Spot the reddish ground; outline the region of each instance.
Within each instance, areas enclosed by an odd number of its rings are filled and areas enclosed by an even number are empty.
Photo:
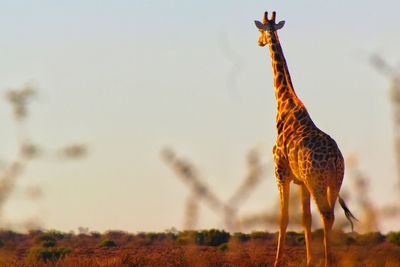
[[[194,232],[180,233],[144,233],[135,235],[122,232],[110,232],[103,234],[94,233],[85,235],[78,235],[55,232],[45,232],[37,231],[26,234],[19,234],[3,230],[0,234],[0,239],[2,246],[0,250],[0,266],[97,266],[262,266],[273,266],[276,247],[276,234],[260,233],[255,233],[248,235],[239,234],[228,236],[229,241],[225,242],[226,235],[221,237],[219,232],[206,235],[202,240]],[[386,237],[378,233],[374,233],[366,235],[348,234],[337,232],[333,241],[335,266],[400,266],[400,245],[396,243],[396,239]],[[286,252],[286,260],[287,266],[305,266],[305,256],[304,239],[302,234],[293,232],[288,234]],[[313,233],[313,252],[316,266],[320,266],[323,255],[321,235],[321,230]]]

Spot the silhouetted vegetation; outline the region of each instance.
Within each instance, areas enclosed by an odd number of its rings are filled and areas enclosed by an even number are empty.
[[[59,248],[55,249],[45,248],[32,248],[29,252],[27,256],[27,260],[30,261],[41,261],[46,262],[50,261],[54,262],[64,257],[71,252],[71,249],[67,248]]]
[[[370,233],[358,235],[355,238],[356,243],[362,245],[371,245],[378,244],[384,241],[386,237],[379,232],[373,232],[371,233]]]
[[[115,247],[116,245],[116,243],[112,240],[105,240],[101,241],[98,245],[98,247]]]
[[[31,231],[26,234],[17,233],[12,231],[0,231],[0,239],[3,245],[0,250],[0,266],[35,266],[39,267],[56,266],[189,266],[271,266],[274,260],[276,247],[277,233],[260,232],[231,234],[222,230],[212,229],[211,230],[154,232],[133,234],[120,231],[110,231],[103,233],[86,231],[85,233],[64,233],[56,231]],[[400,262],[400,232],[393,232],[385,236],[377,232],[365,234],[347,233],[337,229],[332,234],[335,258],[339,266],[398,266]],[[286,235],[288,252],[287,256],[288,266],[302,266],[305,262],[304,234],[290,231]],[[314,247],[322,248],[322,230],[317,230],[312,233]]]
[[[210,229],[212,230],[205,230],[197,231],[196,234],[196,244],[200,245],[213,246],[218,246],[229,241],[230,237],[230,234],[222,230]]]
[[[218,250],[222,251],[226,251],[228,248],[228,244],[226,243],[224,243],[222,244],[217,247],[218,249]]]
[[[250,240],[250,238],[251,238],[249,234],[242,233],[238,232],[237,232],[233,234],[232,239],[235,240],[242,242],[244,242]]]
[[[273,238],[274,236],[275,235],[267,232],[257,231],[255,231],[250,233],[250,238],[253,239],[268,240]]]
[[[396,231],[398,232],[390,232],[387,236],[388,240],[392,243],[400,246],[400,231]]]
[[[211,230],[189,231],[184,231],[180,233],[178,233],[176,238],[179,244],[184,245],[194,243],[198,245],[211,246],[218,246],[229,241],[230,237],[229,233],[222,230],[211,229]]]

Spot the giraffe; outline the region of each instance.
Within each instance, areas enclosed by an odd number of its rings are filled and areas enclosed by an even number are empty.
[[[311,251],[311,225],[310,196],[313,198],[320,214],[324,229],[324,240],[325,266],[330,266],[332,259],[330,244],[332,227],[334,222],[334,207],[337,199],[344,210],[347,218],[350,222],[353,230],[353,223],[351,219],[355,219],[339,194],[344,174],[344,162],[343,157],[336,143],[330,136],[319,129],[312,120],[305,106],[295,93],[287,65],[277,33],[284,25],[284,20],[275,24],[276,12],[272,12],[272,17],[268,20],[268,12],[265,12],[263,22],[255,21],[256,26],[261,33],[258,43],[262,47],[268,44],[271,58],[274,77],[275,96],[277,103],[276,125],[277,129],[277,139],[273,149],[275,165],[275,172],[280,199],[279,232],[275,266],[282,266],[284,262],[284,246],[288,217],[290,182],[292,181],[299,186],[302,210],[302,222],[304,229],[307,263],[309,267],[313,261]]]

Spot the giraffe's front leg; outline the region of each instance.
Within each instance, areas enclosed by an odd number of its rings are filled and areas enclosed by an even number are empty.
[[[291,179],[290,172],[288,168],[288,164],[282,159],[275,159],[276,165],[276,171],[275,169],[280,198],[280,204],[279,227],[279,232],[278,243],[275,262],[275,267],[284,265],[284,251],[286,231],[288,223],[289,217],[289,205],[290,183]]]
[[[301,184],[300,186],[300,190],[302,209],[302,221],[304,228],[305,243],[306,247],[307,259],[307,266],[311,266],[312,262],[311,245],[311,226],[312,220],[311,216],[310,203],[310,194],[307,188],[306,188],[305,184]]]
[[[274,266],[276,267],[279,266],[283,266],[283,260],[285,241],[286,231],[288,223],[289,217],[288,210],[289,206],[289,202],[290,186],[289,182],[287,182],[280,184],[278,182],[278,187],[280,195],[280,204],[279,227],[279,232],[278,243],[275,262]]]

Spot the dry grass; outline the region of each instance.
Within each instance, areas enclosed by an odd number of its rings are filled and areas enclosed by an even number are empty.
[[[230,240],[226,243],[219,243],[226,241],[226,233],[215,231],[190,232],[192,238],[190,242],[183,242],[179,241],[182,236],[186,238],[189,233],[147,233],[131,234],[118,231],[108,232],[103,234],[95,233],[84,235],[67,234],[54,231],[47,232],[35,231],[28,234],[20,234],[8,231],[1,231],[0,238],[3,245],[0,249],[0,266],[36,267],[55,266],[91,266],[95,267],[122,266],[216,266],[272,266],[275,254],[276,244],[276,234],[260,233],[245,235],[236,234],[231,236]],[[364,235],[354,234],[348,234],[338,231],[335,235],[333,249],[336,266],[387,266],[400,266],[400,245],[392,242],[384,236],[378,233],[373,233]],[[305,256],[304,239],[302,234],[292,232],[288,234],[286,252],[286,260],[287,266],[305,266]],[[321,260],[323,256],[321,231],[314,231],[313,238],[314,254],[317,266],[321,264]],[[212,242],[208,243],[199,237],[205,234],[212,235]],[[107,246],[98,244],[105,244],[104,240],[111,240],[113,245]]]

